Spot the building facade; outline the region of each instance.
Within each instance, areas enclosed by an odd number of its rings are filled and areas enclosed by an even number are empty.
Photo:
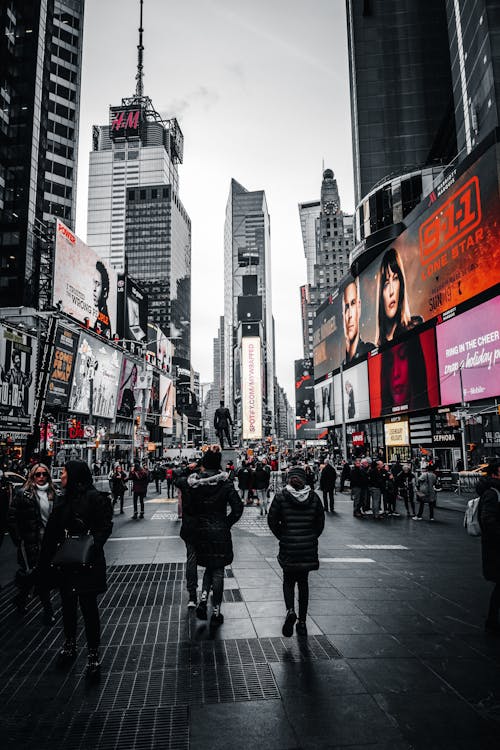
[[[50,257],[54,217],[60,218],[73,229],[75,220],[77,160],[84,0],[39,0],[35,2],[20,1],[3,3],[0,9],[0,164],[0,287],[3,305],[27,304],[44,306],[48,301],[51,270]]]
[[[233,179],[231,183],[226,212],[224,235],[224,399],[227,406],[234,414],[236,424],[244,439],[261,439],[265,433],[271,434],[274,416],[274,337],[271,295],[270,219],[264,191],[249,191]],[[253,401],[249,418],[252,424],[252,430],[247,429],[247,413],[249,409],[249,398]]]

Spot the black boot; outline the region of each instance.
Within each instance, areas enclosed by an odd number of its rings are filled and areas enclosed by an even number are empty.
[[[98,679],[100,675],[101,664],[99,656],[99,649],[89,649],[88,654],[87,664],[86,671],[86,677],[90,679]]]
[[[72,638],[66,638],[64,643],[58,654],[57,660],[59,665],[63,666],[69,663],[75,659],[77,654],[76,645],[76,640]]]

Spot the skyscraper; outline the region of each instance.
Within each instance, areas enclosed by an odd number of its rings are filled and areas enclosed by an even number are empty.
[[[142,3],[141,12],[137,81],[135,95],[121,99],[121,105],[110,107],[109,124],[93,127],[93,150],[90,155],[88,207],[87,242],[103,257],[107,257],[115,268],[129,271],[148,291],[150,318],[174,341],[176,357],[184,360],[181,364],[185,369],[190,367],[191,221],[179,197],[178,165],[183,159],[183,136],[176,119],[164,120],[156,111],[150,98],[143,93]]]
[[[252,412],[252,428],[256,440],[271,430],[274,411],[274,339],[271,294],[270,219],[264,191],[249,191],[232,178],[226,210],[224,237],[224,265],[225,269],[224,286],[224,400],[243,429],[243,436],[251,439],[246,421],[248,409]]]
[[[299,212],[307,272],[307,284],[301,288],[301,304],[304,358],[313,358],[313,323],[317,308],[333,291],[349,268],[349,256],[353,246],[353,215],[342,213],[337,183],[332,169],[326,169],[323,174],[320,201],[299,204]]]
[[[0,6],[0,284],[2,305],[43,304],[48,301],[47,283],[51,273],[47,265],[50,249],[51,219],[58,216],[73,229],[75,219],[77,158],[84,0],[39,0],[35,2],[9,0]]]

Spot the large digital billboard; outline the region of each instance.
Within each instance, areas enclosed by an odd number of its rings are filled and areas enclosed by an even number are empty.
[[[316,380],[339,368],[342,362],[346,366],[365,356],[372,349],[396,341],[409,331],[455,306],[490,288],[498,278],[486,270],[500,268],[500,206],[497,167],[496,145],[485,153],[446,190],[440,191],[438,186],[415,211],[407,229],[375,260],[362,272],[356,281],[349,277],[342,284],[338,295],[321,305],[314,324],[314,368]]]
[[[121,372],[122,356],[121,352],[108,346],[101,341],[85,333],[81,333],[78,348],[77,358],[75,364],[69,404],[69,411],[110,419],[115,417],[117,405],[118,386]]]
[[[109,338],[117,331],[117,274],[106,261],[102,259],[67,227],[57,219],[56,230],[53,289],[53,305],[101,335]]]
[[[314,382],[314,373],[311,359],[300,359],[295,361],[295,403],[296,425],[296,437],[299,439],[315,439],[317,435],[317,431],[315,423]]]
[[[167,432],[172,432],[173,428],[174,391],[173,382],[170,378],[166,377],[164,374],[160,374],[159,385],[159,426],[163,428]]]
[[[436,327],[441,395],[441,403],[445,405],[471,401],[500,395],[500,296],[493,299],[482,304],[447,321]]]
[[[244,440],[262,440],[262,371],[261,342],[259,337],[242,337],[242,354],[241,366],[242,374],[242,435]]]
[[[126,275],[120,275],[118,279],[117,304],[117,321],[116,332],[124,347],[134,354],[140,354],[148,335],[148,300],[147,296],[138,283]]]
[[[0,428],[14,428],[18,431],[31,431],[35,397],[35,380],[37,365],[37,343],[35,337],[15,329],[0,324]]]
[[[373,418],[433,407],[439,404],[439,392],[434,329],[429,329],[416,334],[368,359],[370,403],[371,417]]]
[[[334,376],[334,399],[336,423],[338,424],[342,422],[342,415],[346,423],[368,419],[370,418],[370,411],[368,377],[368,367],[366,362],[362,362]],[[343,402],[343,412],[342,409],[342,400]]]
[[[335,424],[334,394],[333,383],[333,377],[330,377],[315,386],[315,405],[316,427],[327,427]]]
[[[132,419],[134,416],[134,412],[139,396],[137,385],[139,370],[139,364],[125,355],[123,358],[122,363],[118,388],[117,401],[117,416]]]
[[[64,326],[58,326],[55,339],[55,344],[46,396],[46,406],[51,407],[58,406],[66,408],[68,404],[79,339],[79,334],[71,330]]]

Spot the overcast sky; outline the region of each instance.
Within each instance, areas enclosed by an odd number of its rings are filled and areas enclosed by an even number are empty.
[[[333,168],[338,183],[343,211],[354,211],[345,8],[345,0],[186,0],[182,3],[167,0],[144,0],[145,90],[162,116],[177,117],[184,135],[184,163],[179,166],[180,197],[192,221],[192,364],[204,383],[212,379],[213,340],[223,308],[223,227],[231,177],[250,190],[265,190],[271,218],[272,302],[276,326],[277,376],[294,405],[293,360],[302,356],[299,286],[307,280],[297,203],[319,198],[323,166]],[[108,107],[135,93],[139,0],[86,0],[79,146],[77,234],[86,239],[88,167],[92,125],[108,122]]]

